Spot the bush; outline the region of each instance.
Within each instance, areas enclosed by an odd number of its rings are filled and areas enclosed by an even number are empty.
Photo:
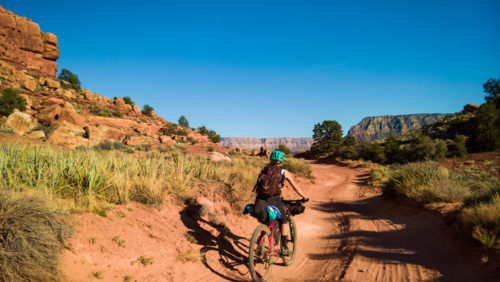
[[[15,110],[13,109],[17,109],[21,111],[25,111],[26,109],[26,101],[22,96],[18,95],[17,91],[11,88],[6,88],[3,92],[2,96],[0,98],[0,115],[7,116],[8,116]]]
[[[104,150],[108,150],[106,151],[113,150],[120,150],[124,149],[125,145],[123,143],[119,142],[115,142],[111,140],[107,140],[103,142],[102,142],[94,147],[95,149]]]
[[[132,108],[135,104],[134,103],[129,96],[125,96],[124,98],[123,96],[123,100],[125,104],[128,104],[132,106]]]
[[[168,123],[170,124],[166,124],[162,129],[161,127],[160,132],[164,135],[171,136],[173,135],[186,136],[188,135],[188,131],[186,129],[182,128],[181,128],[177,125],[172,123]]]
[[[94,105],[89,108],[90,113],[96,115],[104,117],[116,117],[121,118],[123,115],[121,113],[114,111],[100,109],[100,108]]]
[[[446,168],[440,166],[438,162],[428,161],[424,162],[409,163],[391,172],[391,176],[388,182],[383,188],[383,196],[396,196],[411,199],[424,204],[438,201],[453,202],[458,202],[462,201],[470,195],[469,189],[465,186],[451,178],[449,172]]]
[[[147,105],[144,105],[142,112],[143,115],[151,117],[152,115],[153,110],[154,112],[154,108],[146,104]]]
[[[292,154],[291,150],[286,147],[286,145],[282,144],[281,144],[277,147],[277,151],[278,150],[282,152],[287,155],[291,155]]]
[[[59,270],[59,257],[65,242],[72,234],[72,229],[68,224],[67,216],[50,208],[47,198],[38,196],[20,196],[0,190],[0,281],[60,281],[62,274]]]
[[[77,91],[79,91],[81,88],[81,84],[79,79],[77,75],[66,69],[62,69],[60,75],[59,73],[58,79],[69,82],[69,86]],[[65,84],[63,82],[63,88]]]
[[[302,177],[309,178],[310,180],[314,180],[314,176],[312,174],[312,169],[309,163],[303,159],[299,159],[289,157],[285,159],[284,164],[284,168],[292,173]]]
[[[205,127],[206,126],[202,126],[197,129],[197,130],[200,134],[208,136],[208,137],[213,143],[217,143],[220,142],[220,135],[217,134],[214,130],[210,130]]]
[[[461,157],[465,156],[467,153],[466,143],[466,139],[464,135],[461,135],[455,134],[454,141],[455,143],[453,153],[455,155]]]

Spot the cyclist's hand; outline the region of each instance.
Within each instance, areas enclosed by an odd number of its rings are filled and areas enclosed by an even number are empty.
[[[302,202],[308,202],[309,200],[309,198],[308,197],[304,197],[302,200]]]

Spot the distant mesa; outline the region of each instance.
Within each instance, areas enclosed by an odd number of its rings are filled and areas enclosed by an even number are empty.
[[[49,77],[57,77],[57,65],[56,61],[59,57],[59,50],[57,38],[54,34],[42,32],[38,24],[33,22],[28,18],[19,16],[12,12],[0,6],[0,58],[18,69],[28,71],[32,73]]]
[[[248,150],[258,150],[262,147],[272,150],[277,148],[280,144],[284,145],[292,151],[306,150],[310,149],[313,142],[313,138],[286,138],[288,137],[280,138],[264,138],[260,139],[256,138],[238,137],[227,137],[221,139],[221,145],[234,148],[240,148]]]
[[[358,124],[350,128],[348,135],[355,137],[358,142],[378,140],[387,138],[391,132],[395,135],[401,135],[409,131],[417,129],[430,124],[435,123],[449,115],[445,114],[408,114],[410,115],[405,115],[366,117]]]

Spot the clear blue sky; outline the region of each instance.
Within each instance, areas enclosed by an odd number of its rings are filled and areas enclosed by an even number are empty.
[[[345,133],[365,116],[419,113],[447,113],[459,111],[467,103],[483,103],[482,84],[490,77],[500,78],[500,1],[289,1],[58,1],[35,1],[1,0],[1,5],[38,23],[44,32],[52,32],[58,36],[61,54],[58,69],[67,68],[79,75],[84,87],[109,97],[130,96],[138,105],[150,104],[167,120],[176,121],[181,114],[185,115],[193,126],[205,125],[225,136],[268,137],[310,137],[314,123],[327,119],[339,120]]]

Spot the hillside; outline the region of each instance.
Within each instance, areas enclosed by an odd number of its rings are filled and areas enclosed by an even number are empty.
[[[447,114],[411,114],[409,115],[383,116],[369,117],[364,118],[361,122],[356,125],[351,127],[348,133],[348,136],[353,136],[358,142],[363,141],[370,141],[383,139],[389,136],[391,132],[395,135],[401,135],[409,131],[417,129],[436,122],[447,116]]]
[[[4,133],[14,133],[28,139],[62,145],[72,148],[80,146],[95,146],[103,142],[118,142],[133,148],[170,146],[177,143],[189,143],[200,147],[209,147],[220,146],[211,142],[207,136],[186,128],[179,127],[157,115],[153,110],[145,111],[128,99],[120,97],[110,98],[80,87],[72,84],[65,80],[57,78],[57,60],[59,56],[58,41],[56,35],[42,32],[39,25],[24,17],[20,17],[0,6],[0,95],[8,94],[10,98],[5,98],[0,106],[0,131]],[[15,110],[13,104],[14,100],[18,101]]]
[[[236,147],[248,150],[256,150],[262,147],[269,149],[273,149],[277,148],[281,144],[283,144],[292,151],[305,150],[309,149],[313,142],[313,138],[261,138],[263,139],[240,137],[227,137],[221,139],[221,145],[226,146],[236,148]]]

